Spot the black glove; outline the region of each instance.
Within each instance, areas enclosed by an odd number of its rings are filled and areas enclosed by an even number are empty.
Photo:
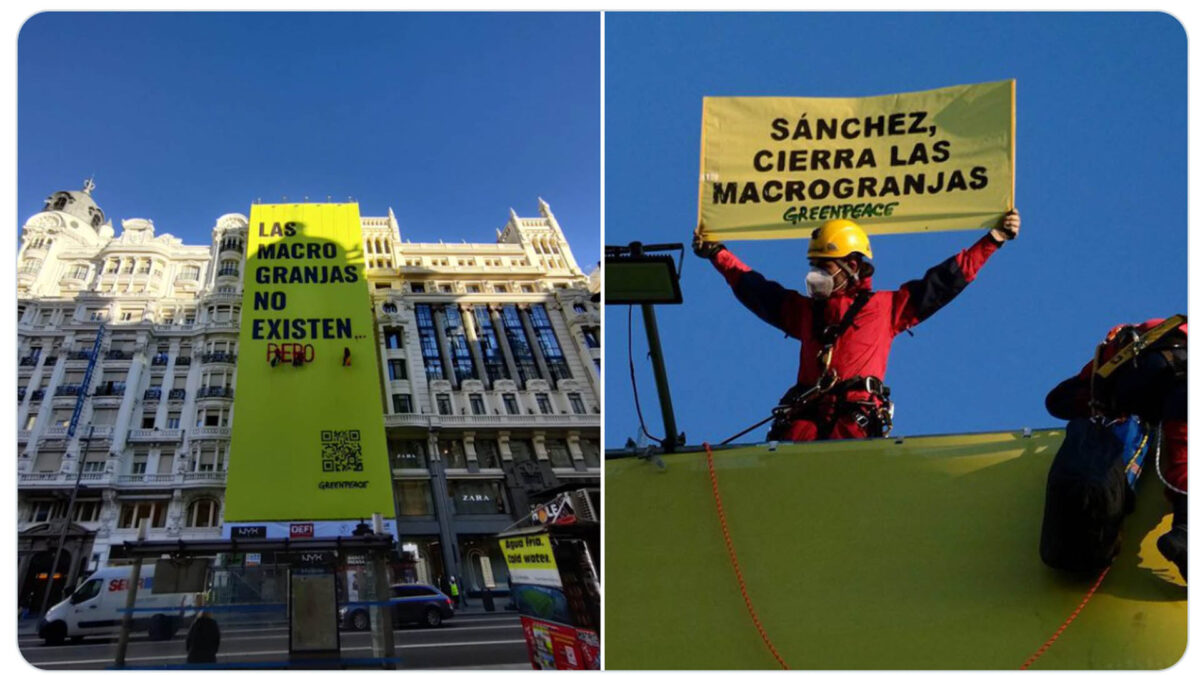
[[[697,231],[693,236],[692,249],[696,256],[706,259],[712,259],[722,250],[726,248],[723,243],[705,241]]]

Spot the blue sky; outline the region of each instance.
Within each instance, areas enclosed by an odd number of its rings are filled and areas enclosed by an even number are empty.
[[[207,243],[216,218],[231,211],[246,214],[252,201],[355,199],[365,215],[382,216],[393,207],[404,238],[414,241],[491,242],[513,207],[522,216],[536,216],[539,195],[551,204],[581,266],[590,270],[599,259],[600,205],[600,15],[596,14],[45,14],[34,16],[23,26],[18,43],[18,223],[42,208],[44,198],[58,189],[79,189],[84,179],[95,174],[97,201],[117,226],[121,218],[150,217],[159,232],[175,233],[189,243]]]
[[[1042,407],[1046,391],[1081,366],[1111,325],[1187,311],[1186,38],[1183,28],[1166,14],[800,14],[608,14],[606,18],[606,243],[689,242],[696,219],[702,96],[867,96],[1013,78],[1017,80],[1017,205],[1022,215],[1022,237],[995,254],[972,286],[941,312],[894,342],[887,378],[898,410],[894,436],[1058,426]],[[683,305],[657,308],[677,418],[690,443],[721,440],[764,416],[795,377],[799,346],[742,308],[712,266],[689,253],[682,276]],[[982,231],[874,237],[877,290],[894,288],[975,241]],[[628,376],[625,306],[606,309],[606,445],[614,449],[638,431]],[[752,267],[792,288],[803,289],[806,240],[775,242],[730,242],[730,248]],[[662,429],[640,315],[635,311],[633,348],[643,411],[652,434]],[[764,429],[742,440],[762,440]]]

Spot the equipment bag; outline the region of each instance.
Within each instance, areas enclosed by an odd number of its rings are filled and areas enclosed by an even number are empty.
[[[1140,423],[1134,419],[1120,424],[1108,426],[1088,419],[1076,419],[1069,422],[1063,442],[1049,471],[1039,553],[1046,564],[1057,569],[1086,574],[1099,572],[1110,564],[1120,549],[1122,520],[1134,507],[1134,485],[1148,446],[1147,438]]]

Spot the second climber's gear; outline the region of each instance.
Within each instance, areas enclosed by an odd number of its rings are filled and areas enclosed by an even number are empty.
[[[1102,416],[1111,412],[1113,394],[1111,384],[1114,375],[1124,366],[1131,364],[1137,367],[1137,357],[1146,350],[1153,349],[1162,355],[1176,378],[1186,378],[1186,337],[1175,330],[1187,323],[1187,317],[1182,314],[1177,314],[1140,333],[1134,326],[1123,326],[1113,329],[1102,343],[1097,346],[1092,364],[1090,384],[1091,396],[1090,405],[1093,416]]]

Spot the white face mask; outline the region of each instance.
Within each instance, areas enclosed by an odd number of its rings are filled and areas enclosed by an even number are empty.
[[[810,271],[806,276],[805,280],[808,291],[811,297],[815,299],[821,300],[829,298],[833,293],[835,281],[833,275],[823,269],[814,267]]]

